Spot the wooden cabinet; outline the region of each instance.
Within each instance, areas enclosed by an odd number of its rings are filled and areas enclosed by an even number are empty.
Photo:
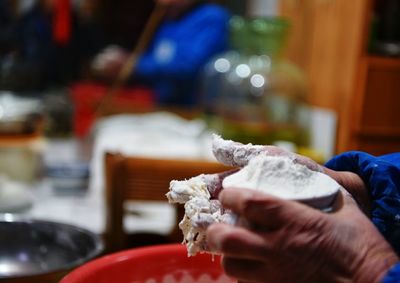
[[[337,112],[338,118],[337,153],[349,150],[362,150],[374,154],[381,154],[400,150],[400,120],[399,116],[400,108],[400,58],[388,58],[371,56],[367,51],[367,44],[369,37],[373,4],[373,0],[306,0],[302,1],[292,0],[282,0],[281,5],[281,14],[291,19],[293,26],[287,56],[304,69],[309,81],[310,103],[316,106],[329,108]]]
[[[358,86],[354,99],[354,103],[358,107],[353,115],[355,123],[350,138],[353,146],[361,150],[377,154],[381,154],[400,150],[400,58],[388,58],[367,56],[361,59]]]

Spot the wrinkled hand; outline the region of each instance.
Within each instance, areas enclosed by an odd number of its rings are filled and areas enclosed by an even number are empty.
[[[386,272],[398,259],[394,252],[369,220],[359,209],[353,199],[344,193],[341,194],[342,206],[336,209],[335,213],[324,213],[297,202],[279,199],[251,190],[232,189],[220,192],[219,199],[224,207],[231,210],[247,223],[246,227],[223,224],[212,224],[207,230],[207,242],[211,250],[223,254],[223,266],[227,274],[245,282],[371,282],[378,282]]]
[[[283,156],[291,158],[295,162],[306,166],[312,170],[322,172],[324,168],[309,158],[285,150],[275,146],[271,146],[244,144],[228,140],[223,140],[218,134],[213,136],[212,150],[214,155],[218,161],[225,165],[240,168],[246,166],[251,159],[261,154],[273,156]],[[219,174],[208,174],[206,182],[212,198],[217,198],[222,189],[222,182],[224,178],[236,172],[236,169],[228,172],[224,172]]]
[[[214,135],[213,140],[213,151],[214,155],[218,161],[228,166],[241,167],[246,166],[251,159],[258,155],[263,154],[273,156],[283,156],[288,157],[296,163],[307,166],[311,170],[325,173],[335,180],[353,196],[363,211],[367,214],[369,214],[370,206],[369,194],[363,180],[357,175],[351,172],[340,172],[329,169],[319,164],[307,157],[290,152],[275,146],[271,146],[244,144],[227,140],[223,140],[220,136]],[[222,182],[225,177],[229,175],[225,173],[215,177],[220,182],[212,184],[210,192],[213,197],[217,198],[219,193],[222,189]]]
[[[223,207],[217,198],[223,190],[223,179],[238,170],[232,170],[218,174],[200,175],[185,181],[171,181],[170,192],[166,195],[171,203],[181,203],[185,204],[185,217],[180,224],[180,228],[184,231],[185,239],[190,242],[194,234],[195,244],[199,250],[209,251],[208,245],[205,233],[206,229],[212,224],[218,222],[230,224],[234,224],[237,216],[233,210],[233,214],[229,207]],[[368,214],[369,201],[367,191],[363,182],[359,176],[350,172],[337,172],[326,168],[320,165],[308,158],[282,149],[274,146],[266,146],[245,144],[224,140],[218,136],[214,136],[213,143],[213,152],[218,161],[228,166],[241,167],[246,166],[251,159],[261,154],[277,156],[284,156],[291,159],[296,163],[302,164],[315,171],[322,172],[330,176],[351,193],[357,201],[361,208]],[[189,251],[189,254],[194,255],[198,249]],[[343,193],[350,199],[347,191],[343,189]],[[201,206],[199,198],[194,198],[195,195],[201,198]],[[196,236],[198,232],[202,236]]]
[[[128,52],[119,47],[115,46],[109,46],[99,53],[93,61],[92,66],[93,71],[100,77],[107,79],[112,79],[116,78],[124,64],[127,60],[129,56]]]

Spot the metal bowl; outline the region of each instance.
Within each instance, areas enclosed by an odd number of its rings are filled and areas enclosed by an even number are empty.
[[[99,255],[103,249],[103,245],[99,236],[89,231],[70,225],[53,222],[37,220],[28,220],[0,219],[0,282],[57,282],[65,273]]]

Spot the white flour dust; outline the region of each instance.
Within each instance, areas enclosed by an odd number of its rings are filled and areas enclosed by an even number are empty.
[[[285,199],[298,200],[314,198],[335,194],[339,190],[340,186],[337,182],[328,176],[322,173],[310,170],[304,165],[294,163],[289,157],[277,156],[259,155],[249,161],[248,165],[244,167],[239,171],[227,177],[223,181],[223,185],[224,189],[235,188],[252,189],[261,191]]]

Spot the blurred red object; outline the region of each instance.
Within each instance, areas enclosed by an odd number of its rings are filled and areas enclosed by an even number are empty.
[[[186,247],[181,244],[169,244],[167,245],[160,245],[138,248],[125,251],[109,255],[90,262],[74,270],[60,281],[60,283],[78,283],[95,282],[97,283],[116,282],[120,283],[145,282],[180,282],[189,283],[193,282],[200,283],[211,283],[215,282],[224,283],[237,282],[225,275],[221,266],[219,256],[214,256],[214,260],[210,254],[199,254],[193,257],[188,257]]]
[[[64,45],[68,44],[71,36],[71,5],[70,0],[57,0],[55,3],[54,12],[53,35],[54,40],[57,44]]]
[[[102,84],[86,82],[80,82],[71,86],[70,93],[74,105],[74,115],[73,120],[74,128],[74,132],[77,137],[82,138],[88,134],[96,118],[98,107],[100,102],[107,92],[109,87]],[[139,87],[125,88],[119,90],[117,94],[112,97],[107,108],[108,112],[115,113],[129,111],[129,109],[150,109],[155,107],[155,101],[154,92],[149,88],[137,86]]]

